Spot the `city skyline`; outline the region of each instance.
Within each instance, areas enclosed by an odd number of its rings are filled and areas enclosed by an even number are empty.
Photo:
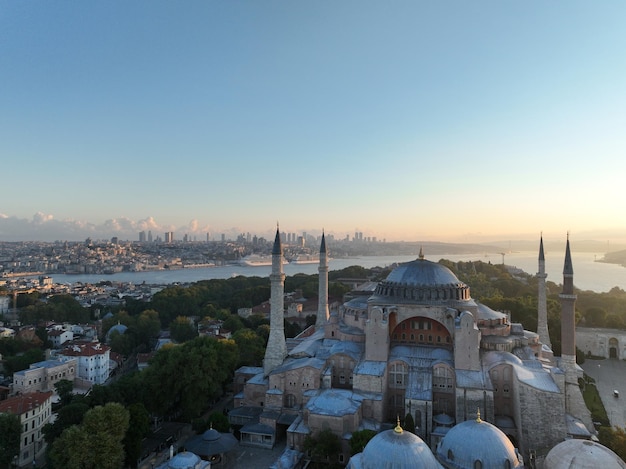
[[[161,1],[56,3],[3,1],[0,15],[3,92],[0,96],[0,139],[3,158],[3,200],[0,204],[0,241],[82,240],[86,237],[136,239],[140,230],[162,236],[167,230],[201,239],[248,232],[270,237],[277,221],[285,231],[353,235],[355,230],[380,240],[467,242],[550,237],[626,242],[626,222],[621,216],[626,199],[622,189],[626,149],[626,90],[623,85],[626,41],[621,24],[626,8],[622,2],[478,3],[374,2],[293,3],[289,2],[187,2],[182,5]]]

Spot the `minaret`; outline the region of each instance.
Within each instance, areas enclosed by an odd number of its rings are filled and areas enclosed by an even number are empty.
[[[574,293],[573,276],[573,269],[570,250],[569,237],[568,232],[563,274],[563,288],[562,292],[559,296],[561,303],[561,346],[562,350],[561,355],[563,364],[562,368],[566,368],[575,366],[576,360],[575,330],[575,304],[577,297]]]
[[[318,270],[319,274],[319,292],[318,309],[315,328],[321,328],[327,322],[329,317],[328,294],[328,273],[329,269],[328,264],[328,258],[325,240],[325,236],[323,231],[321,242],[319,255],[320,261]]]
[[[270,331],[264,360],[263,364],[264,368],[264,375],[268,376],[270,372],[278,366],[282,364],[287,354],[284,330],[284,286],[285,276],[283,272],[283,256],[278,225],[277,229],[272,254],[272,271],[270,275],[271,288],[270,309]]]
[[[545,260],[542,235],[540,238],[540,243],[538,265],[539,270],[537,274],[538,282],[538,326],[537,331],[541,343],[547,346],[551,349],[552,347],[550,340],[547,319],[547,312],[546,279],[547,275],[545,271]]]

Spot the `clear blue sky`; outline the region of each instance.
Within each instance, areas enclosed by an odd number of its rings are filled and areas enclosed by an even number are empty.
[[[285,231],[326,231],[342,237],[357,230],[385,239],[470,241],[544,233],[585,238],[626,239],[626,1],[307,1],[0,1],[0,143],[3,195],[0,201],[0,239],[81,238],[90,231],[135,239],[139,229],[175,230],[177,235],[231,232],[270,233],[278,220]]]

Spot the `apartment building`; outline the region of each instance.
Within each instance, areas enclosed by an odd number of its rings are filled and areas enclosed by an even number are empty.
[[[38,460],[44,461],[45,455],[45,451],[46,445],[42,429],[50,420],[51,416],[52,392],[35,392],[22,394],[0,402],[0,413],[4,413],[13,414],[19,416],[22,428],[20,442],[20,452],[16,462],[19,467],[35,466]]]
[[[63,361],[59,360],[48,360],[31,364],[29,369],[19,371],[14,373],[13,378],[13,392],[16,394],[39,392],[54,391],[54,385],[59,381],[65,379],[73,382],[75,378],[78,361],[76,358]]]

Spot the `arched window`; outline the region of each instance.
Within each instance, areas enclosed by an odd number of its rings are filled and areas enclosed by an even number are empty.
[[[474,469],[482,469],[483,466],[481,461],[479,460],[475,460],[474,463]]]
[[[448,460],[453,461],[454,461],[454,455],[451,449],[449,449],[447,453],[447,456]]]

